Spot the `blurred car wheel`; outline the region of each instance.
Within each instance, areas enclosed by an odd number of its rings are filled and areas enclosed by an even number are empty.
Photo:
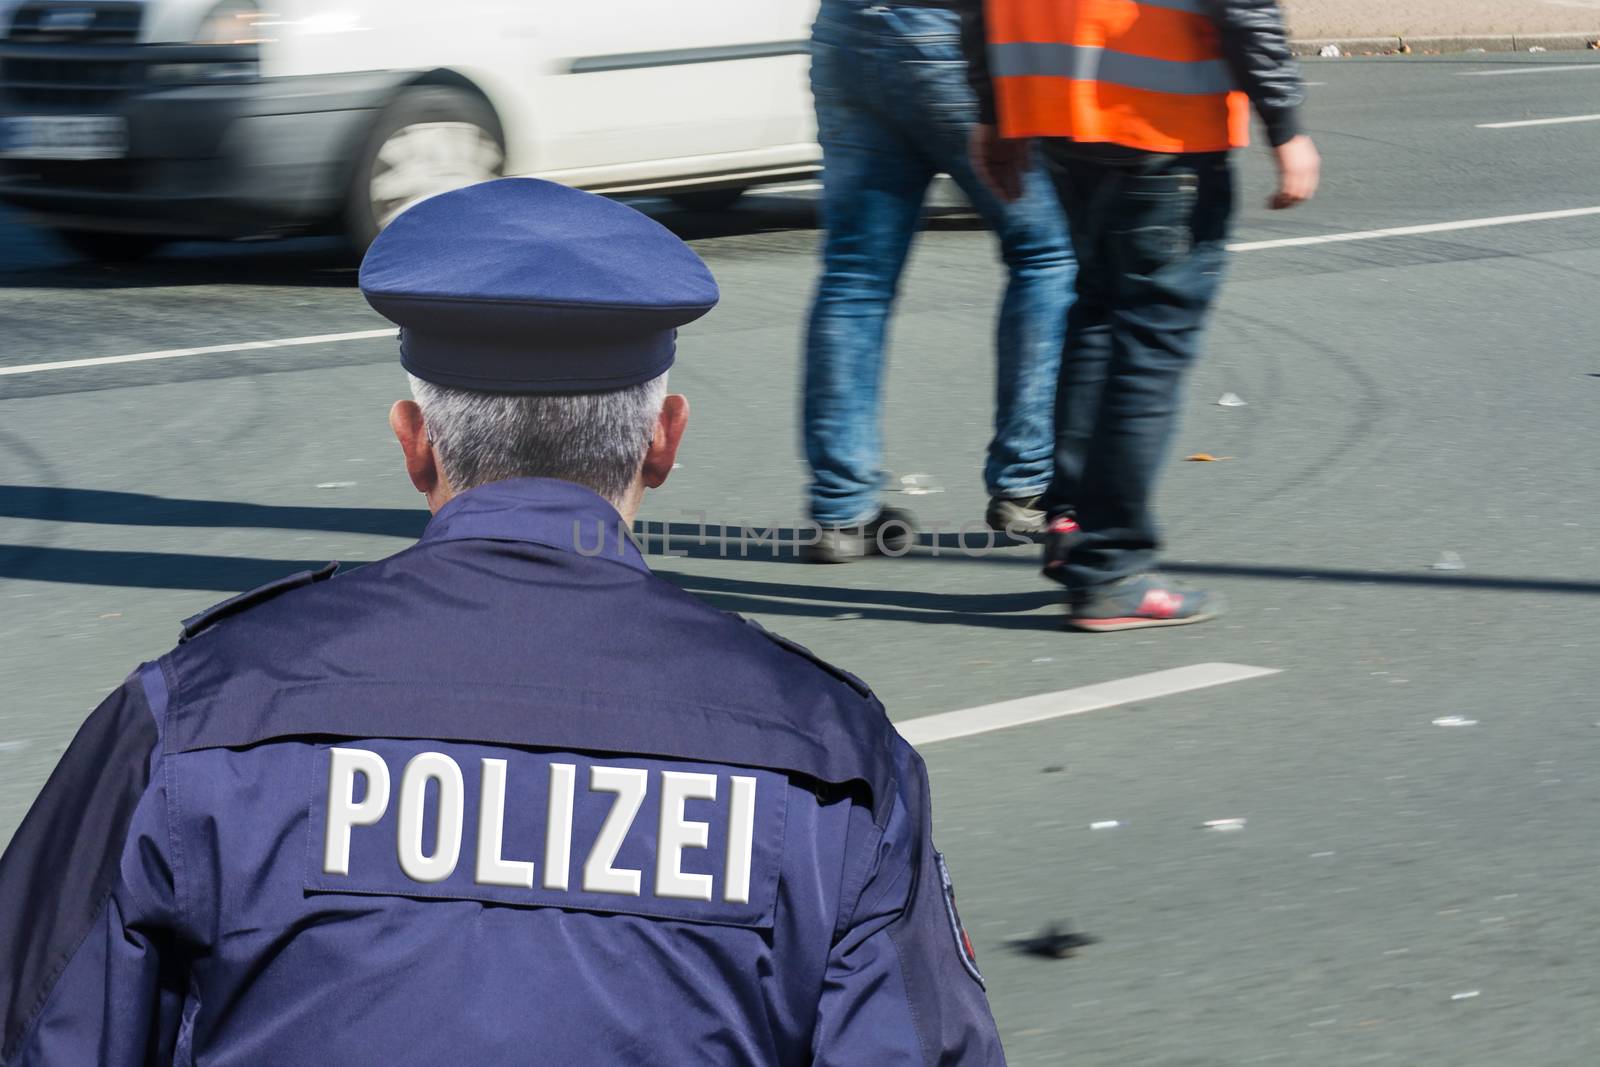
[[[680,193],[669,197],[675,205],[686,211],[711,213],[727,210],[740,200],[747,191],[741,187],[735,187]]]
[[[131,262],[145,258],[166,243],[165,239],[149,235],[76,230],[56,230],[57,236],[82,258],[103,262]]]
[[[345,213],[345,233],[357,253],[363,252],[382,229],[408,207],[431,196],[501,176],[505,159],[503,134],[497,116],[484,100],[464,90],[441,86],[419,86],[407,90],[380,114],[355,165]]]

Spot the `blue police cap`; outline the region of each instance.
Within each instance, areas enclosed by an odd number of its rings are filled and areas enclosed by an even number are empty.
[[[415,376],[444,386],[503,393],[601,392],[643,383],[664,373],[674,362],[676,329],[706,314],[718,301],[718,285],[701,259],[669,230],[630,207],[602,197],[537,179],[511,178],[484,183],[432,197],[403,212],[377,239],[363,260],[359,286],[374,309],[400,327],[402,365]]]

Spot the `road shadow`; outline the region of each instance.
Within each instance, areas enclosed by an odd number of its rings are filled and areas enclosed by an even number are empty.
[[[930,571],[936,560],[921,554],[897,562],[903,567],[916,568],[913,583],[924,588],[847,588],[799,583],[754,581],[667,570],[657,564],[655,572],[714,607],[739,614],[846,620],[860,619],[990,629],[1035,630],[1060,628],[1061,620],[1058,614],[1040,615],[1035,613],[1061,603],[1060,591],[1052,586],[1022,593],[947,593],[935,591],[939,581]]]
[[[76,258],[46,235],[28,243],[33,254],[0,257],[0,290],[38,288],[102,291],[211,286],[221,284],[264,287],[353,288],[357,282],[358,263],[334,240],[327,238],[286,238],[281,240],[238,242],[180,242],[148,259],[130,263],[100,263]],[[0,247],[9,242],[0,228]]]
[[[330,561],[274,558],[228,557],[210,555],[0,545],[0,580],[13,579],[53,583],[125,588],[208,591],[223,595],[246,591],[301,571],[317,569]],[[361,564],[344,564],[346,570]]]
[[[1288,566],[1220,563],[1163,563],[1162,570],[1174,574],[1335,584],[1426,587],[1466,590],[1592,596],[1600,595],[1600,581],[1537,578],[1491,575],[1469,575],[1426,572],[1396,572],[1333,568],[1308,568]]]
[[[820,618],[840,617],[1005,629],[1054,628],[1057,619],[1028,614],[1056,603],[1060,596],[1050,589],[1013,594],[953,594],[898,588],[839,588],[795,582],[748,581],[672,571],[656,566],[656,573],[718,609],[740,613]],[[254,588],[296,572],[314,570],[329,562],[322,559],[227,557],[215,555],[0,545],[0,578],[101,587],[208,591],[223,596]],[[371,561],[343,561],[343,573]]]
[[[419,536],[427,524],[429,513],[423,508],[366,508],[265,505],[241,502],[172,498],[132,492],[14,485],[0,485],[0,517],[100,525],[275,529],[393,536],[413,539]]]
[[[1059,590],[1046,586],[1034,591],[997,594],[939,592],[935,558],[919,556],[896,562],[892,587],[846,588],[806,582],[763,581],[675,571],[656,563],[655,573],[720,610],[771,617],[878,621],[997,630],[1055,630],[1061,626]],[[256,587],[295,572],[315,569],[328,561],[322,559],[268,558],[0,545],[0,578],[112,588],[149,588],[211,592],[220,597]],[[1527,592],[1600,596],[1600,583],[1462,577],[1425,578],[1408,584],[1430,585],[1449,592]],[[1275,580],[1293,579],[1377,585],[1400,576],[1354,572],[1316,577],[1289,569],[1226,565],[1171,567],[1179,572]],[[364,561],[345,561],[346,572],[362,565]]]
[[[819,568],[805,561],[802,548],[815,540],[816,528],[641,520],[633,526],[634,539],[656,572],[716,602],[755,602],[754,610],[783,612],[772,604],[789,603],[793,614],[829,615],[847,606],[850,610],[943,613],[968,619],[1034,610],[1058,596],[1053,587],[1026,594],[949,594],[937,592],[936,566],[954,563],[1037,567],[1037,546],[985,530],[922,533],[900,559],[875,559],[866,573],[914,578],[891,589],[847,588],[816,582],[754,580],[672,571],[672,560],[799,564],[814,576],[862,574],[864,569]],[[0,517],[59,523],[209,529],[264,529],[374,535],[413,540],[423,533],[430,515],[422,508],[380,508],[277,505],[165,497],[134,492],[0,484]],[[327,561],[59,548],[51,545],[0,544],[0,577],[74,584],[239,591]],[[1168,562],[1162,569],[1177,575],[1310,583],[1589,596],[1600,596],[1600,581],[1593,580],[1220,562]]]
[[[324,236],[287,237],[279,239],[221,242],[178,241],[145,261],[123,264],[106,264],[77,259],[49,233],[28,226],[15,213],[0,211],[0,290],[50,288],[88,291],[223,285],[347,289],[357,285],[358,263],[337,238]],[[816,195],[765,194],[756,188],[730,209],[712,212],[685,210],[662,198],[625,200],[667,227],[685,241],[710,241],[782,232],[817,230],[820,224]],[[929,230],[982,228],[969,206],[946,193],[931,197],[925,220]]]
[[[244,502],[165,497],[128,491],[0,484],[0,517],[93,525],[295,530],[353,534],[372,534],[414,539],[422,534],[430,515],[422,508],[376,508],[257,504]],[[817,528],[744,525],[725,523],[672,523],[640,519],[632,528],[637,545],[649,557],[740,560],[754,562],[801,563],[803,547],[816,542]],[[964,533],[922,533],[909,554],[979,559],[1003,547],[1027,547],[1028,542],[1011,541],[982,529]]]
[[[642,519],[633,525],[634,539],[648,559],[666,561],[677,558],[813,565],[805,557],[805,548],[818,543],[819,529],[815,526],[796,527],[743,525],[723,523],[665,523]],[[975,528],[964,532],[921,532],[910,547],[888,553],[892,557],[977,560],[1000,558],[998,554],[1005,550],[1009,558],[1020,558],[1019,551],[1036,547],[1032,540]]]
[[[92,291],[220,285],[346,289],[357,286],[359,261],[335,237],[305,236],[243,241],[185,241],[173,243],[146,260],[112,265],[79,259],[49,233],[30,227],[13,213],[0,214],[0,288],[50,288]],[[818,223],[814,201],[755,193],[725,212],[684,211],[661,199],[632,202],[687,241],[758,235],[778,231],[815,229]]]

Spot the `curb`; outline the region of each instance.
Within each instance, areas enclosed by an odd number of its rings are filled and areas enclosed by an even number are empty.
[[[1295,55],[1315,57],[1328,45],[1336,45],[1344,55],[1383,54],[1396,53],[1408,45],[1412,53],[1457,53],[1479,50],[1486,52],[1525,52],[1535,47],[1554,52],[1593,49],[1600,35],[1594,32],[1481,36],[1419,36],[1343,37],[1294,40],[1291,47]]]

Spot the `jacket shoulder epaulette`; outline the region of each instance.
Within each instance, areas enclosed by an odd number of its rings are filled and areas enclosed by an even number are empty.
[[[779,634],[772,632],[754,620],[746,617],[740,616],[743,621],[762,635],[782,648],[807,660],[849,686],[864,698],[876,699],[869,685],[856,675],[822,658],[806,647]]]
[[[184,620],[179,643],[185,643],[222,620],[259,606],[291,590],[329,579],[338,571],[340,564],[333,562],[315,570],[295,573],[230,598]]]

